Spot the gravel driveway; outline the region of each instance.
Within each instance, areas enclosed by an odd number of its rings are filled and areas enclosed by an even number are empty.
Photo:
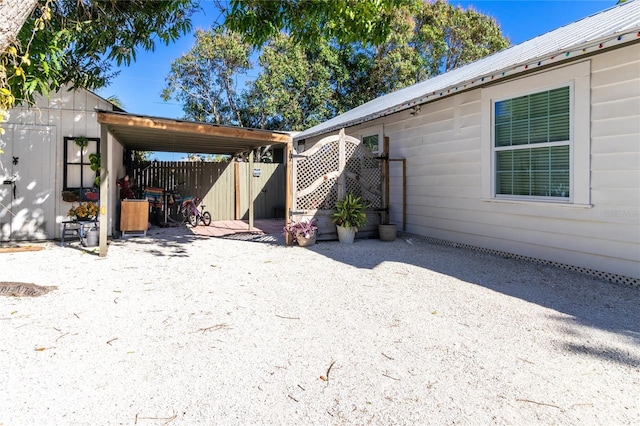
[[[324,241],[310,248],[288,247],[268,237],[259,242],[200,237],[183,228],[152,230],[147,237],[113,241],[105,259],[72,246],[62,248],[50,242],[43,251],[0,254],[0,281],[31,283],[58,288],[40,297],[0,297],[0,425],[62,425],[329,424],[474,424],[636,424],[640,423],[640,290],[547,266],[404,238],[391,242],[358,239],[353,246]]]

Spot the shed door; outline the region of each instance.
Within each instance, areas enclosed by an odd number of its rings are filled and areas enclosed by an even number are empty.
[[[336,229],[330,217],[337,201],[343,199],[346,194],[351,193],[360,197],[370,207],[367,211],[368,225],[359,230],[358,236],[365,237],[374,235],[377,231],[377,225],[380,221],[379,212],[383,207],[383,186],[381,161],[374,156],[358,139],[348,136],[341,129],[340,134],[327,137],[314,144],[308,151],[292,156],[293,178],[292,221],[314,218],[318,219],[319,239],[337,239]]]
[[[55,223],[55,167],[56,163],[55,146],[55,126],[30,126],[11,124],[4,124],[5,134],[1,137],[4,153],[0,154],[0,225],[0,240],[37,240],[53,238]]]

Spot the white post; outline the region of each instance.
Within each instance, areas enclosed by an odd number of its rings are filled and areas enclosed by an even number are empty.
[[[248,184],[249,204],[249,231],[253,231],[254,221],[254,211],[253,188],[253,180],[254,158],[254,150],[252,149],[249,155],[249,175],[247,180]]]
[[[100,205],[99,218],[99,257],[106,257],[107,253],[108,243],[109,203],[109,162],[108,151],[109,147],[108,138],[108,130],[106,125],[101,124],[100,151],[100,190],[99,201]]]

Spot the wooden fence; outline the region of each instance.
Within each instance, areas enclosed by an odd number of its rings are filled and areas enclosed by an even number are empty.
[[[233,162],[229,163],[197,162],[159,162],[155,161],[141,164],[135,167],[130,176],[136,194],[140,197],[146,187],[161,188],[165,191],[177,191],[183,196],[195,196],[200,198],[214,220],[248,219],[249,199],[249,191],[248,182],[251,182],[254,206],[254,218],[258,219],[280,217],[284,218],[286,169],[284,164],[270,163],[255,163],[251,170],[248,163]]]

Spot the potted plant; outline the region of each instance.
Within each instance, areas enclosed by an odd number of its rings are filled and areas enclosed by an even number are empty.
[[[397,236],[397,225],[389,222],[389,209],[387,208],[385,212],[381,212],[380,221],[378,225],[378,233],[380,241],[394,241]]]
[[[367,225],[367,217],[364,211],[366,205],[361,201],[361,197],[356,197],[350,192],[344,199],[336,202],[335,212],[331,215],[332,221],[336,224],[337,228],[338,238],[341,243],[353,243],[358,228]]]
[[[397,236],[397,225],[389,223],[382,223],[378,225],[379,237],[381,241],[394,241]]]
[[[283,235],[293,242],[297,242],[299,246],[306,247],[315,244],[317,232],[316,218],[308,221],[290,222],[283,229]]]
[[[72,206],[68,212],[68,216],[76,220],[83,220],[85,221],[92,220],[96,217],[99,212],[99,208],[97,204],[93,202],[84,202],[86,203],[81,203],[77,206]]]

